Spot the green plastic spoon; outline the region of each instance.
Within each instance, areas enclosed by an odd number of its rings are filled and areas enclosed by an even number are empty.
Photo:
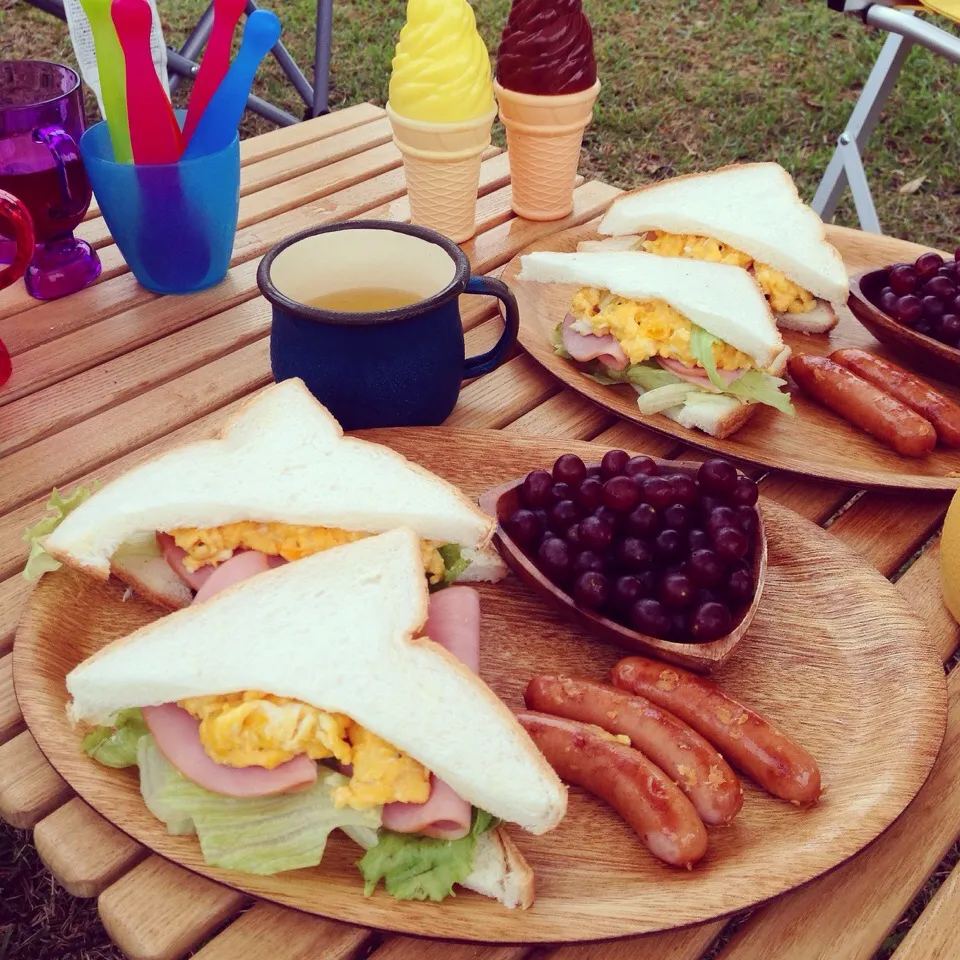
[[[128,124],[125,85],[125,71],[123,54],[111,17],[111,0],[79,0],[89,22],[93,38],[102,100],[115,161],[129,164],[133,160]]]

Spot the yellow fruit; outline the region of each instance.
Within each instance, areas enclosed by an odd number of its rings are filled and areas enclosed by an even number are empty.
[[[953,617],[960,623],[960,491],[954,495],[944,523],[941,542],[941,583],[944,600]]]

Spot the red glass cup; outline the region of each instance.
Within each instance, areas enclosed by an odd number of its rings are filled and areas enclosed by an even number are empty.
[[[37,299],[51,299],[69,294],[91,283],[101,272],[99,257],[87,242],[73,237],[73,231],[86,214],[92,195],[77,145],[84,129],[84,113],[79,76],[67,66],[44,61],[0,61],[0,188],[23,202],[31,217],[37,246],[23,276],[28,292]],[[12,263],[17,257],[17,243],[4,222],[0,220],[0,263]]]
[[[0,291],[16,282],[24,273],[34,254],[35,238],[31,217],[25,206],[19,199],[0,189],[0,229],[5,229],[10,237],[14,250],[10,263],[0,270]],[[10,355],[0,339],[0,385],[6,382],[12,371]]]

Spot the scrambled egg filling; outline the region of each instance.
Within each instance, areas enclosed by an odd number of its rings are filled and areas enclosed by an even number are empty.
[[[713,238],[656,231],[654,238],[642,240],[640,245],[645,251],[664,256],[680,256],[688,258],[730,264],[746,268],[753,267],[754,276],[775,312],[804,313],[814,309],[815,301],[811,293],[787,278],[784,274],[768,265],[755,261],[748,255]]]
[[[303,753],[315,760],[334,758],[342,764],[353,766],[349,782],[334,791],[335,806],[363,809],[395,801],[417,803],[427,802],[430,791],[429,773],[422,765],[343,714],[327,712],[300,702],[256,691],[246,691],[241,693],[187,698],[178,704],[200,720],[199,735],[205,751],[214,761],[231,767],[258,766],[270,769]]]
[[[236,549],[256,550],[271,555],[278,555],[289,561],[300,559],[311,554],[367,537],[368,533],[332,528],[270,522],[243,521],[210,528],[183,528],[170,531],[177,546],[186,551],[184,566],[192,572],[207,564],[217,564],[230,558]],[[425,571],[433,584],[444,577],[445,566],[436,544],[430,541],[422,541],[422,554]]]
[[[631,363],[639,363],[657,356],[677,360],[691,368],[700,366],[690,351],[691,322],[667,303],[660,300],[637,301],[617,296],[595,287],[582,287],[574,296],[570,310],[576,320],[585,323],[589,331],[600,335],[611,333],[618,340]],[[712,349],[717,369],[732,370],[753,368],[755,364],[749,356],[726,344],[714,342]]]

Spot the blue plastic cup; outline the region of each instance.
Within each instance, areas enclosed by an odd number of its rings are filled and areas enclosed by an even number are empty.
[[[138,282],[144,287],[162,294],[188,293],[210,287],[223,279],[228,269],[236,231],[238,213],[240,165],[238,137],[225,149],[173,164],[127,164],[115,162],[106,123],[100,122],[86,130],[79,143],[81,155],[100,210],[113,238]]]

